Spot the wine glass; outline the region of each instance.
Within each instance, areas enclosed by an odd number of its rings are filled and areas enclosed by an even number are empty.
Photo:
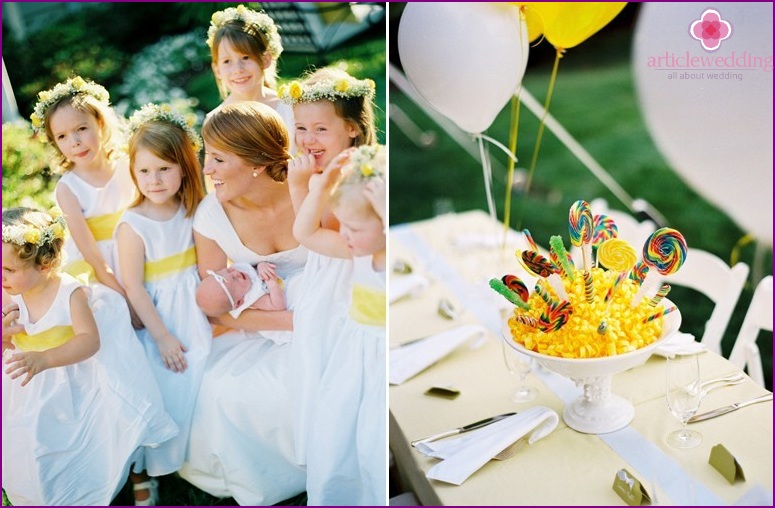
[[[533,359],[514,350],[505,343],[506,338],[502,338],[501,341],[503,358],[507,368],[511,374],[518,377],[519,383],[515,392],[511,395],[510,399],[514,402],[527,402],[536,398],[538,393],[537,389],[525,382],[527,375],[531,372]]]
[[[702,441],[702,435],[698,432],[686,428],[686,423],[698,410],[702,396],[699,366],[697,355],[676,355],[667,359],[666,395],[668,406],[672,414],[682,422],[682,428],[669,434],[667,440],[668,444],[674,447],[683,449],[697,447]]]

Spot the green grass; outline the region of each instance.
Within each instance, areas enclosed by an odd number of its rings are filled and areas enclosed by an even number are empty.
[[[561,61],[550,110],[557,119],[631,196],[645,199],[666,217],[669,224],[683,233],[689,246],[711,252],[728,261],[735,245],[745,235],[731,219],[688,187],[667,164],[656,148],[644,124],[636,97],[628,51],[630,34],[621,32],[583,51],[570,50]],[[451,199],[456,211],[487,209],[481,166],[403,93],[393,87],[390,100],[410,116],[420,129],[436,131],[439,142],[428,148],[419,148],[392,121],[390,143],[390,224],[396,224],[428,218],[434,215],[434,201],[443,198]],[[560,142],[552,133],[545,130],[529,194],[512,193],[511,228],[529,228],[538,243],[547,245],[550,235],[561,234],[566,237],[569,206],[578,199],[606,198],[611,208],[627,210]],[[709,299],[691,290],[676,287],[669,296],[682,310],[682,330],[700,337],[713,305]],[[517,145],[518,169],[529,169],[539,123],[537,118],[523,106],[520,113]],[[722,348],[728,357],[753,294],[753,287],[749,280],[724,336]],[[543,104],[549,81],[550,66],[543,64],[528,68],[522,85]],[[503,219],[506,184],[506,157],[498,149],[491,149],[492,158],[499,161],[502,169],[494,172],[494,194],[499,218]],[[508,139],[510,109],[508,105],[497,117],[487,134],[506,144]],[[772,387],[772,336],[769,332],[760,343],[767,386]],[[740,249],[740,259],[753,267],[755,246],[751,244]],[[772,274],[772,252],[770,248],[764,257],[763,272]]]

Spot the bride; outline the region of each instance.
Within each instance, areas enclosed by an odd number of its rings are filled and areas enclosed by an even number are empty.
[[[219,497],[232,497],[241,505],[272,505],[305,491],[305,469],[295,463],[289,386],[295,371],[290,363],[292,311],[300,296],[298,288],[308,252],[293,238],[294,212],[286,180],[287,174],[289,138],[282,119],[273,109],[258,102],[243,102],[223,107],[206,120],[202,130],[206,154],[204,173],[214,186],[214,192],[207,195],[197,209],[194,221],[194,233],[200,277],[227,266],[227,262],[256,264],[260,262],[272,262],[283,284],[289,311],[245,310],[236,320],[228,314],[213,319],[214,325],[227,331],[214,338],[210,357],[203,378],[194,413],[187,461],[180,473],[182,477],[202,490]]]

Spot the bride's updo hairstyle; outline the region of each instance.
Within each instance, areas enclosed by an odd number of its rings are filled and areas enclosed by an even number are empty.
[[[289,151],[289,135],[281,117],[274,109],[261,103],[252,101],[237,103],[223,107],[206,120],[202,129],[202,135],[206,143],[224,151],[238,156],[250,165],[265,167],[266,174],[275,181],[284,182],[287,177],[288,163],[291,158]]]

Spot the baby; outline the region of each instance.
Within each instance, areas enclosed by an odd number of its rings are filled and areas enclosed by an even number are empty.
[[[198,305],[207,316],[219,316],[229,312],[235,319],[247,308],[266,310],[284,310],[286,307],[284,295],[275,271],[275,265],[265,262],[260,262],[255,269],[248,263],[238,263],[217,271],[207,270],[209,276],[202,280],[197,290],[196,299]]]

